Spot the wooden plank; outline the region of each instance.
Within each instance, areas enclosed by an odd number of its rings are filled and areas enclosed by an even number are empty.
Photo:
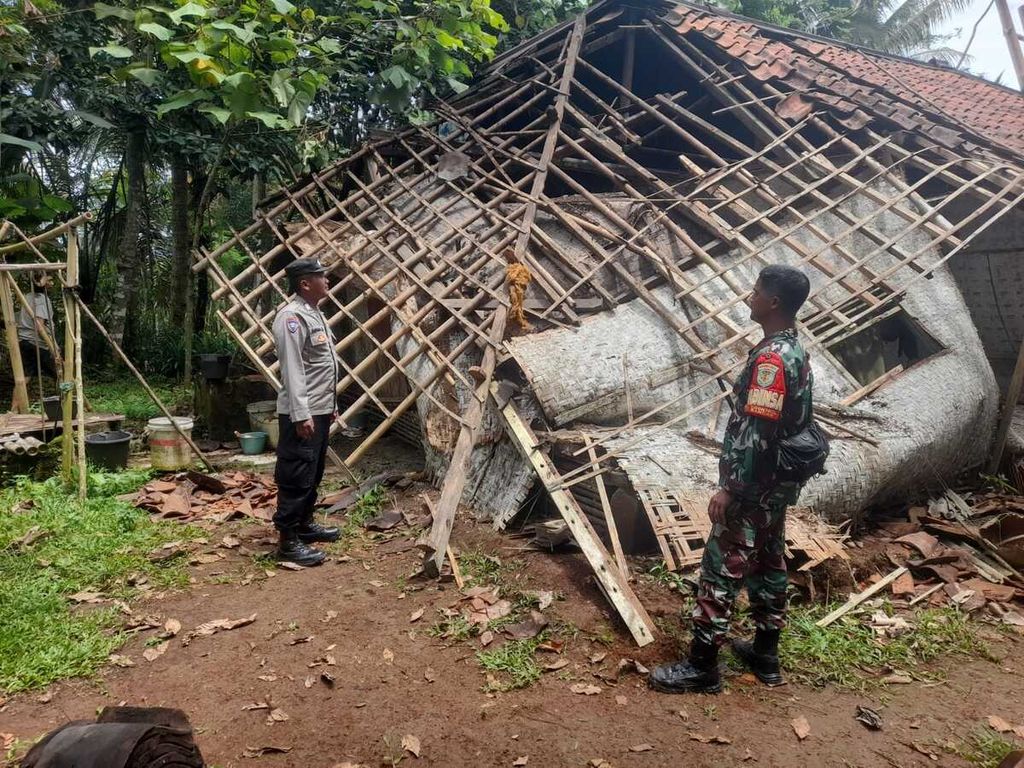
[[[16,320],[9,282],[11,278],[5,274],[0,274],[0,309],[4,321],[6,338],[14,381],[14,386],[11,409],[17,413],[27,413],[29,409],[29,401],[27,383],[18,338]]]
[[[816,623],[817,627],[825,627],[831,624],[886,587],[909,570],[905,567],[899,567],[864,591],[852,596],[844,605],[833,611]]]
[[[839,401],[839,405],[844,406],[850,406],[869,395],[900,374],[904,371],[902,363],[877,378]]]
[[[487,345],[481,366],[482,381],[468,407],[445,478],[432,527],[426,540],[427,552],[439,573],[451,532],[457,507],[462,495],[473,449],[480,432],[489,389],[496,363],[495,345]],[[549,167],[557,144],[565,108],[586,22],[585,13],[576,18],[570,39],[558,95],[555,101],[554,113],[545,141],[538,170],[534,176],[530,196],[524,215],[522,228],[515,244],[514,257],[518,261],[526,249],[537,210],[536,198],[543,192]],[[495,312],[490,338],[499,345],[504,337],[509,308],[501,304]]]
[[[627,581],[631,580],[628,563],[624,554],[603,477],[597,474],[595,482],[604,515],[616,562],[623,578]],[[583,431],[583,439],[588,448],[588,453],[592,466],[596,466],[598,462],[596,452],[592,447],[592,441],[589,435]]]
[[[1020,345],[1016,363],[1006,395],[1003,402],[1003,409],[998,426],[987,472],[994,476],[998,471],[1007,438],[1010,430],[1013,414],[1021,395],[1022,387],[1024,387],[1024,338]]]
[[[589,520],[569,492],[558,489],[560,478],[547,456],[543,453],[535,435],[510,399],[502,410],[511,438],[518,445],[548,491],[553,502],[585,555],[606,595],[624,621],[639,646],[645,646],[653,641],[654,624],[605,547],[597,536]],[[496,398],[498,386],[492,385],[491,392]]]

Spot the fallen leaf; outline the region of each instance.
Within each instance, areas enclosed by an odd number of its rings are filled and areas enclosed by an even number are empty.
[[[990,715],[986,719],[989,726],[1000,733],[1006,733],[1014,731],[1014,726],[1002,718],[994,715]]]
[[[335,683],[335,677],[331,674],[325,671],[320,673],[320,678],[323,683],[329,687],[333,687]]]
[[[494,638],[494,634],[491,630],[487,630],[480,635],[480,643],[482,647],[486,647],[493,642]]]
[[[308,689],[312,688],[315,683],[317,678],[314,676],[307,676],[304,681],[304,687]]]
[[[529,756],[519,756],[512,764],[515,768],[520,768],[527,765],[529,761]]]
[[[368,582],[372,587],[379,588],[385,586],[385,582],[380,580],[375,579]]]
[[[13,733],[0,733],[0,741],[4,750],[10,749],[15,742],[16,738]]]
[[[553,591],[526,591],[523,594],[537,601],[539,610],[543,611],[553,603],[554,597]]]
[[[383,651],[383,658],[386,664],[391,665],[394,661],[394,653],[390,649],[386,648]]]
[[[418,758],[420,757],[421,745],[420,739],[414,735],[409,735],[403,736],[402,743],[402,748]]]
[[[924,746],[917,742],[913,742],[911,745],[917,752],[928,757],[934,761],[938,761],[938,755],[934,753],[928,749]]]
[[[256,702],[242,706],[242,711],[249,711],[268,710],[271,708],[268,702]]]
[[[225,558],[221,553],[201,553],[191,557],[188,562],[191,564],[212,564]]]
[[[412,613],[409,618],[410,624],[420,620],[423,616],[425,612],[425,608],[420,608]]]
[[[878,712],[870,708],[858,705],[855,714],[855,718],[871,730],[881,730],[883,726],[882,719]]]
[[[294,638],[289,641],[288,645],[293,646],[300,644],[310,643],[314,638],[314,636],[304,636],[306,637]]]
[[[645,676],[649,674],[649,669],[634,659],[628,658],[623,658],[618,664],[616,676],[620,676],[625,672],[633,671],[642,676]]]
[[[757,758],[755,756],[748,747],[745,752],[742,758],[741,757],[742,762],[747,762],[752,760],[756,762]]]
[[[135,663],[130,657],[117,654],[111,654],[107,659],[114,665],[120,667],[134,667]]]
[[[48,691],[38,697],[37,696],[37,701],[44,704],[48,703],[53,700],[53,695],[52,691]],[[2,706],[2,702],[0,702],[0,706]]]
[[[731,739],[718,735],[709,736],[694,732],[688,734],[689,739],[695,741],[706,744],[720,744],[724,745],[731,744]]]
[[[70,595],[68,599],[76,604],[87,603],[93,604],[102,602],[103,597],[101,593],[89,591],[81,591],[74,594]]]
[[[169,646],[169,641],[166,640],[153,647],[146,648],[143,653],[143,657],[148,661],[151,662],[163,655]]]
[[[626,696],[620,695],[616,695],[615,698],[616,703],[621,706],[624,706],[628,704],[628,700]]]
[[[884,684],[910,684],[913,682],[913,678],[909,674],[902,672],[895,672],[884,677],[881,681]]]
[[[537,611],[531,611],[529,619],[504,627],[504,632],[514,639],[527,639],[535,637],[549,624],[548,619],[541,613]]]
[[[195,637],[202,636],[209,636],[215,634],[220,631],[226,631],[233,630],[252,623],[255,621],[257,614],[253,613],[248,617],[235,620],[223,619],[219,619],[204,623],[184,635],[182,639],[182,646],[188,646]]]
[[[262,675],[258,676],[259,680],[267,682],[273,682],[278,679],[276,675]]]
[[[428,682],[433,683],[436,679],[436,671],[429,667],[424,671],[424,679]]]
[[[562,669],[570,665],[570,660],[562,658],[564,659],[559,659],[543,667],[543,670],[547,672],[558,671],[556,670]]]
[[[328,623],[338,616],[337,611],[329,610],[321,620],[322,623]]]
[[[165,623],[163,633],[160,635],[166,639],[174,637],[180,632],[182,625],[177,619],[170,618]]]
[[[629,748],[629,751],[636,753],[651,751],[655,748],[651,744],[647,743],[641,743],[643,744],[634,745]]]
[[[305,570],[305,567],[293,562],[287,561],[278,561],[277,564],[278,567],[287,569],[293,571],[300,571]]]
[[[284,754],[291,751],[291,747],[285,747],[269,745],[258,747],[246,747],[241,755],[245,758],[257,758],[269,754]]]
[[[676,713],[678,717],[684,721],[684,722],[688,722],[689,718],[689,713],[685,710],[678,710]]]
[[[570,686],[571,693],[589,696],[601,693],[603,689],[601,687],[584,683],[577,683]]]
[[[591,664],[598,664],[602,662],[606,658],[607,654],[606,652],[599,652],[592,655],[589,660]]]
[[[790,722],[794,732],[800,741],[802,741],[810,735],[811,729],[806,717],[801,715]]]
[[[595,758],[590,760],[587,764],[588,768],[613,768],[612,764],[605,760],[600,758]]]
[[[277,722],[284,722],[290,719],[288,715],[284,711],[279,708],[274,708],[269,713],[267,719],[267,724],[271,725]]]
[[[241,545],[241,541],[236,537],[232,535],[225,535],[220,542],[220,546],[225,547],[223,548],[233,549],[237,548]]]

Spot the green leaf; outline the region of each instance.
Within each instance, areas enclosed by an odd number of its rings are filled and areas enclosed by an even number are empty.
[[[180,23],[184,17],[189,16],[204,18],[208,16],[208,9],[191,1],[182,6],[167,15],[176,23]]]
[[[321,50],[329,54],[336,54],[341,52],[341,46],[340,42],[334,39],[322,39],[318,44]]]
[[[292,73],[288,70],[276,70],[271,77],[270,87],[271,91],[277,100],[279,106],[284,107],[288,106],[295,92],[294,87],[288,82]]]
[[[119,7],[100,2],[93,5],[93,11],[98,19],[113,17],[128,21],[133,21],[135,17],[135,12],[126,8]]]
[[[302,90],[296,92],[294,98],[288,106],[288,120],[296,127],[300,126],[304,122],[307,111],[312,101],[312,95]]]
[[[239,88],[249,84],[254,84],[255,79],[253,74],[247,71],[237,72],[223,79],[224,84],[233,88]]]
[[[247,112],[246,116],[259,120],[265,124],[268,128],[291,127],[289,123],[284,118],[278,114],[269,112]]]
[[[271,2],[277,12],[283,15],[288,15],[292,13],[296,10],[296,6],[287,0],[271,0]]]
[[[113,124],[100,116],[90,112],[82,110],[73,110],[74,114],[84,121],[102,128],[109,129],[116,128]]]
[[[73,210],[73,205],[64,198],[55,195],[43,194],[42,199],[43,203],[52,211],[57,213],[64,212],[68,212]]]
[[[209,56],[207,54],[194,50],[184,50],[182,51],[172,51],[171,56],[180,61],[187,64],[192,63],[198,60],[209,60]]]
[[[226,124],[232,115],[231,111],[225,108],[210,105],[201,107],[197,110],[201,113],[212,116],[218,123],[222,125]]]
[[[216,29],[229,32],[235,36],[239,41],[245,44],[251,43],[256,37],[255,33],[229,22],[219,20],[212,23],[210,26]]]
[[[162,41],[170,40],[174,36],[174,32],[163,25],[153,22],[149,22],[138,25],[138,30],[151,35]]]
[[[116,58],[130,58],[134,55],[131,50],[123,46],[111,44],[106,46],[96,47],[90,46],[88,50],[91,57],[95,57],[98,53],[105,53],[110,56]]]
[[[39,144],[35,142],[10,135],[4,133],[0,133],[0,145],[5,144],[23,147],[32,151],[42,151],[43,147]]]
[[[144,67],[136,67],[127,70],[128,74],[137,79],[149,87],[154,87],[162,77],[162,73],[155,69]]]
[[[382,78],[398,89],[402,88],[407,83],[411,83],[414,79],[401,65],[394,65],[384,70],[381,74]]]
[[[156,110],[157,116],[161,117],[167,113],[175,110],[184,108],[196,102],[204,99],[210,96],[209,92],[199,89],[191,89],[193,90],[182,91],[158,106]]]
[[[463,41],[455,37],[442,29],[436,29],[435,36],[438,42],[446,49],[459,49],[465,47]]]
[[[305,22],[309,23],[315,20],[316,14],[314,10],[307,7],[302,10],[300,14],[301,19]]]
[[[448,84],[456,94],[460,94],[466,91],[469,87],[468,85],[460,81],[449,77],[445,79]]]

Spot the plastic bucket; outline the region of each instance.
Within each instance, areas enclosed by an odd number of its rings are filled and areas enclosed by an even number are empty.
[[[228,377],[231,359],[231,355],[225,354],[215,354],[205,353],[199,355],[199,363],[200,371],[203,377],[208,380],[222,380]]]
[[[127,466],[130,450],[131,433],[121,430],[101,432],[85,435],[85,450],[88,461],[96,466],[113,471],[123,469]]]
[[[276,400],[267,400],[251,403],[247,407],[250,425],[252,430],[266,433],[268,442],[271,448],[276,448],[279,438],[279,429]]]
[[[167,417],[160,417],[149,420],[147,427],[147,431],[149,435],[150,457],[152,467],[159,470],[174,471],[188,467],[192,460],[191,448]],[[193,419],[186,417],[175,417],[174,422],[191,438],[191,431],[193,427]]]
[[[260,431],[241,433],[238,436],[241,447],[242,453],[246,455],[255,455],[263,453],[265,449],[267,437],[267,433]]]
[[[61,396],[50,396],[43,398],[42,404],[44,412],[47,420],[52,422],[61,421],[63,416],[62,409]],[[72,402],[72,418],[77,418],[77,403],[73,397]]]

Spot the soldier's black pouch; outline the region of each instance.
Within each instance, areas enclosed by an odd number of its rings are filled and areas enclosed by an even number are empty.
[[[830,452],[830,445],[826,436],[813,419],[806,428],[793,435],[780,439],[778,443],[778,460],[776,474],[777,481],[804,483],[814,476],[825,472],[824,467]]]

